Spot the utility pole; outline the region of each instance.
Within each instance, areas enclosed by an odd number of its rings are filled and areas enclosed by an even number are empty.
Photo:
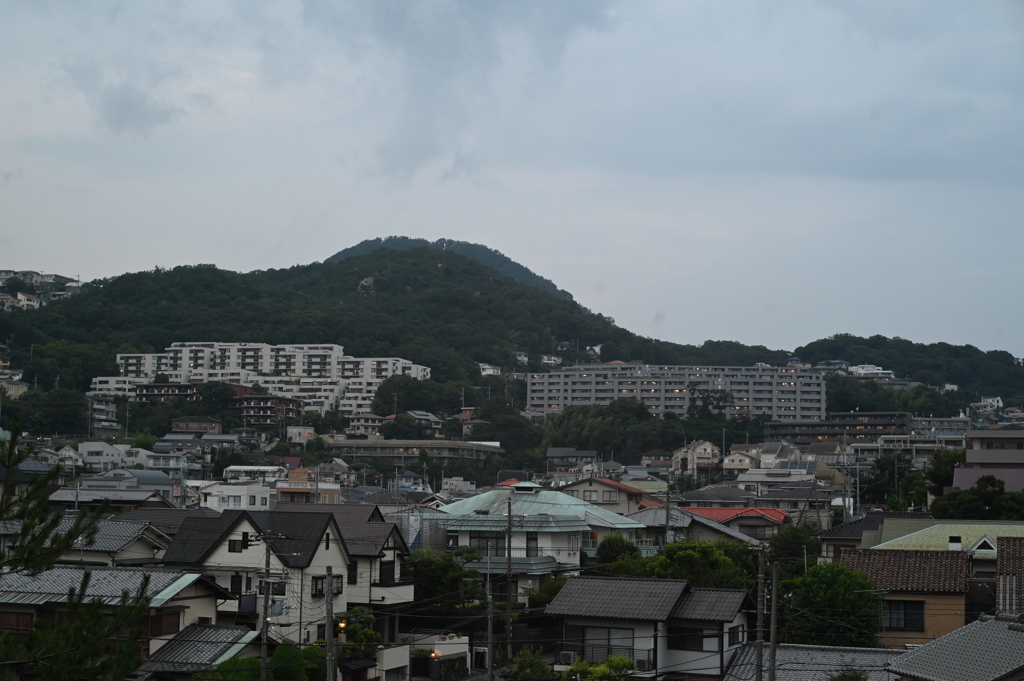
[[[494,613],[491,583],[490,554],[490,540],[487,540],[487,546],[486,594],[488,607],[487,616],[487,677],[488,681],[494,681],[494,664],[493,666],[494,640]]]
[[[665,537],[664,544],[667,546],[671,541],[671,525],[670,502],[670,492],[666,489],[665,498]]]
[[[265,561],[263,585],[263,596],[260,663],[260,681],[268,681],[267,667],[268,663],[268,643],[270,608],[270,596],[272,588],[270,577],[271,557],[271,551],[270,538],[285,538],[281,535],[272,535],[264,532],[259,538],[263,541],[265,550]]]
[[[326,592],[326,617],[327,621],[326,630],[326,677],[327,681],[336,681],[335,658],[335,640],[337,633],[337,628],[334,623],[333,618],[333,585],[332,566],[328,565],[326,568]]]
[[[512,621],[512,613],[514,593],[512,569],[512,496],[513,492],[510,488],[507,503],[507,521],[506,544],[506,627],[507,653],[506,664],[510,664],[513,658]]]
[[[764,563],[764,552],[763,547],[759,550],[759,571],[757,583],[757,614],[756,633],[757,638],[755,680],[757,681],[763,681],[763,653],[764,631],[765,584]]]
[[[776,677],[777,624],[779,593],[779,565],[777,561],[772,563],[772,581],[771,604],[769,665],[768,681],[775,681]]]

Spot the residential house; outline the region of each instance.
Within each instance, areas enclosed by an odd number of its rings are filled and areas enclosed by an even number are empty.
[[[46,449],[42,449],[36,452],[31,456],[45,465],[59,467],[64,471],[71,473],[85,470],[84,465],[84,461],[80,454],[71,446],[65,445],[58,450]]]
[[[232,602],[235,597],[203,574],[191,574],[178,570],[119,567],[91,567],[91,578],[85,591],[85,601],[99,601],[110,612],[120,601],[124,592],[136,594],[148,579],[144,593],[151,599],[140,643],[140,662],[152,656],[185,628],[194,624],[212,624],[216,618],[218,602]],[[14,635],[26,635],[38,620],[58,619],[66,612],[70,590],[80,588],[84,571],[79,567],[58,566],[34,576],[17,572],[0,574],[0,591],[3,595],[3,602],[0,606],[0,621],[5,632]]]
[[[566,473],[572,470],[588,464],[593,464],[597,462],[597,451],[579,451],[574,447],[549,447],[546,453],[547,466],[545,470],[549,473]]]
[[[717,445],[705,440],[699,440],[674,450],[673,455],[673,471],[677,476],[682,474],[709,477],[717,473],[721,467],[721,451]]]
[[[682,507],[729,507],[738,508],[750,506],[750,494],[735,487],[723,485],[709,485],[699,489],[689,491],[672,497]]]
[[[920,520],[926,520],[931,519],[931,513],[917,512],[871,511],[861,518],[842,524],[820,532],[816,536],[821,540],[821,553],[819,557],[819,562],[830,562],[840,549],[869,548],[861,544],[865,532],[877,531],[886,520],[900,518]]]
[[[482,376],[501,376],[501,366],[492,364],[483,363],[479,363],[480,372]]]
[[[0,388],[4,389],[10,399],[15,400],[19,398],[28,391],[30,387],[28,383],[11,378],[0,378]]]
[[[97,512],[104,508],[108,512],[116,515],[140,508],[175,508],[174,502],[157,491],[145,490],[95,490],[68,488],[62,488],[52,493],[49,498],[49,507],[52,512],[81,511]]]
[[[174,501],[174,482],[167,474],[160,471],[140,469],[114,468],[101,474],[83,477],[79,479],[80,490],[115,490],[148,491],[155,492],[167,499]]]
[[[483,558],[468,566],[490,576],[490,584],[495,594],[505,599],[506,545],[510,533],[513,580],[513,588],[517,594],[538,588],[543,577],[554,572],[574,572],[579,570],[583,551],[593,556],[600,541],[612,534],[619,534],[653,553],[653,545],[638,538],[637,533],[644,529],[643,525],[583,500],[527,482],[513,482],[487,492],[442,507],[433,522],[447,532],[448,548],[473,547]],[[511,510],[511,533],[508,532],[509,510]]]
[[[774,468],[777,462],[787,460],[799,460],[800,456],[800,450],[789,442],[778,442],[764,442],[759,445],[760,453],[760,468]]]
[[[768,539],[779,531],[786,525],[792,523],[789,514],[782,510],[747,507],[731,508],[685,507],[683,510],[699,515],[725,525],[746,535],[758,539]]]
[[[158,562],[172,539],[158,529],[143,522],[133,522],[110,518],[101,518],[96,521],[96,535],[90,540],[82,539],[57,559],[58,564],[89,566],[121,566],[150,564]],[[2,521],[0,525],[0,547],[4,547],[20,535],[22,528],[21,521]],[[72,527],[75,518],[65,517],[60,520],[55,532],[64,534]]]
[[[905,652],[901,650],[791,644],[781,643],[776,645],[774,677],[776,681],[825,681],[834,675],[846,670],[863,674],[863,681],[894,681],[893,675],[885,666]],[[745,644],[733,659],[722,681],[751,681],[756,675],[759,642],[753,641]],[[769,656],[767,649],[762,648],[762,679],[770,679]]]
[[[226,466],[223,473],[226,479],[231,480],[247,479],[252,480],[258,479],[263,480],[281,480],[288,479],[289,469],[284,466],[267,465],[263,466],[241,465]]]
[[[572,577],[545,610],[547,616],[563,617],[563,636],[556,644],[556,671],[565,669],[579,658],[594,663],[603,663],[612,655],[627,656],[633,660],[635,670],[630,677],[656,679],[668,676],[675,678],[721,679],[733,657],[748,638],[748,613],[754,606],[745,590],[693,588],[686,580],[607,577]]]
[[[139,675],[155,681],[180,681],[191,679],[194,675],[213,671],[222,663],[232,659],[243,659],[257,657],[260,653],[260,631],[241,626],[221,626],[209,624],[192,624],[183,629],[141,665],[138,671]]]
[[[235,481],[203,483],[197,490],[200,496],[200,506],[216,511],[234,510],[267,511],[273,507],[279,492],[273,488],[264,480],[235,480]]]
[[[198,416],[186,416],[172,419],[171,424],[172,432],[181,433],[208,434],[222,434],[223,430],[223,424],[218,420],[210,417]]]
[[[643,536],[657,547],[675,541],[704,541],[713,542],[724,539],[760,546],[761,541],[745,534],[726,525],[681,508],[670,506],[666,517],[665,505],[647,507],[629,514],[625,517],[641,523],[647,528]],[[668,541],[666,543],[666,524],[669,529]]]
[[[730,446],[730,450],[723,460],[723,472],[726,480],[734,480],[738,474],[754,468],[760,468],[760,447],[756,444],[735,444]]]
[[[979,620],[957,629],[922,646],[914,648],[891,660],[886,668],[899,681],[1024,681],[1024,627],[1018,616],[1001,614],[996,616],[982,616]]]
[[[908,644],[923,644],[960,628],[965,624],[969,571],[967,554],[962,551],[941,551],[886,549],[850,549],[841,551],[834,560],[854,570],[865,573],[882,592],[880,596],[884,601],[882,610],[883,631],[879,640],[888,647],[902,647]]]
[[[331,598],[334,613],[347,611],[346,577],[349,555],[332,514],[323,512],[289,513],[238,511],[228,510],[218,517],[189,517],[185,519],[164,556],[165,565],[206,575],[215,580],[238,598],[222,604],[217,614],[220,623],[236,624],[246,622],[255,625],[262,619],[260,597],[269,587],[274,605],[269,614],[271,626],[284,638],[305,643],[326,638],[326,631],[333,626],[326,618],[326,599]],[[269,575],[265,566],[269,559]],[[328,579],[330,568],[334,574]]]
[[[603,478],[587,478],[559,488],[562,493],[600,506],[605,509],[620,515],[626,515],[639,509],[644,495],[644,491],[626,484]]]
[[[81,442],[78,447],[78,452],[85,466],[85,472],[92,473],[101,473],[116,468],[121,468],[124,464],[122,450],[101,440],[96,442]]]

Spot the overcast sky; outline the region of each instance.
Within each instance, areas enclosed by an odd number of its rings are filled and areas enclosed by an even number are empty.
[[[573,293],[582,304],[641,334],[688,344],[719,338],[787,350],[834,333],[876,334],[1024,352],[1020,259],[1024,197],[1024,6],[1021,2],[914,1],[514,0],[202,1],[0,0],[0,268],[34,269],[90,279],[161,266],[207,263],[242,272],[315,262],[369,237],[393,235],[460,239],[493,247]]]

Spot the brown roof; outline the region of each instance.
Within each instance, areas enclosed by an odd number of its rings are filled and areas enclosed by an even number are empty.
[[[1016,578],[1005,583],[1003,579],[997,579],[996,589],[999,609],[1016,613],[1024,612],[1024,595],[1014,586],[1024,580],[1024,537],[997,537],[997,573],[998,577],[1009,576]]]
[[[968,574],[968,557],[966,552],[957,551],[906,550],[894,549],[849,549],[840,551],[837,561],[852,569],[865,573],[879,588],[891,591],[917,592],[966,593]]]

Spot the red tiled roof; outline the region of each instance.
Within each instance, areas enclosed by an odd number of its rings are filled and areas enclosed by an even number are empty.
[[[713,507],[683,507],[684,510],[721,523],[726,523],[739,516],[762,517],[777,523],[784,523],[789,516],[787,512],[777,509],[742,507],[725,508]]]
[[[867,574],[877,587],[891,591],[915,592],[967,593],[968,555],[962,551],[905,550],[896,549],[843,549],[835,560],[849,568]]]

